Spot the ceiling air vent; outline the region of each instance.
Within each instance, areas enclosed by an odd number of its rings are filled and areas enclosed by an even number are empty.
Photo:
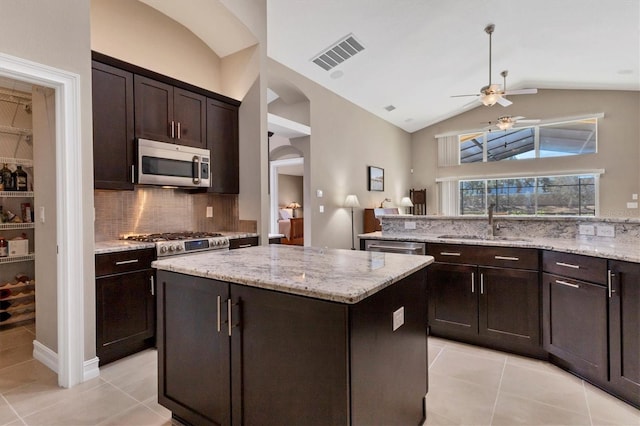
[[[328,71],[365,49],[364,48],[361,43],[356,40],[353,34],[349,34],[313,58],[312,59],[313,62],[325,70]]]

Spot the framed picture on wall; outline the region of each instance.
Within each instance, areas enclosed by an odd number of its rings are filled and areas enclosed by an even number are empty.
[[[384,170],[385,169],[373,166],[368,166],[368,191],[384,191]]]

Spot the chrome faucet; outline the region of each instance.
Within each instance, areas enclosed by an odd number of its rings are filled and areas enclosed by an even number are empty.
[[[488,236],[490,237],[494,237],[496,228],[494,223],[494,219],[493,217],[495,205],[494,203],[491,203],[488,208]]]

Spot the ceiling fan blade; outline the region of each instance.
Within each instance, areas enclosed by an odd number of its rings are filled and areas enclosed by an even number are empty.
[[[463,97],[476,96],[480,96],[480,94],[466,94],[464,95],[452,95],[449,97]]]
[[[518,90],[509,90],[504,93],[506,95],[513,95],[532,94],[536,94],[538,90],[536,89],[520,89]]]
[[[520,119],[516,121],[519,123],[538,123],[542,120],[538,119],[524,119],[520,120]]]
[[[496,102],[505,107],[512,105],[512,102],[502,96],[499,96]]]

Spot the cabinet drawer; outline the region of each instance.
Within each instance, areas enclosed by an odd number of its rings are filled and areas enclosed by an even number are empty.
[[[481,248],[477,253],[478,254],[477,263],[483,266],[490,266],[506,268],[534,270],[538,270],[538,250],[531,248],[520,248],[504,247],[486,246]]]
[[[606,284],[607,274],[607,263],[606,259],[567,253],[563,253],[548,251],[544,251],[542,257],[543,271],[552,273],[576,279],[584,280],[604,285]]]
[[[481,248],[480,246],[449,244],[442,244],[436,243],[436,244],[427,244],[427,254],[433,256],[436,262],[463,264],[475,264],[477,256],[476,254]]]
[[[99,254],[95,256],[95,271],[96,277],[127,272],[151,268],[151,263],[156,257],[155,249],[149,249],[133,250],[104,254]]]
[[[230,239],[229,242],[229,249],[235,249],[244,248],[252,246],[257,246],[259,240],[257,236],[255,237],[247,237],[234,239]]]

